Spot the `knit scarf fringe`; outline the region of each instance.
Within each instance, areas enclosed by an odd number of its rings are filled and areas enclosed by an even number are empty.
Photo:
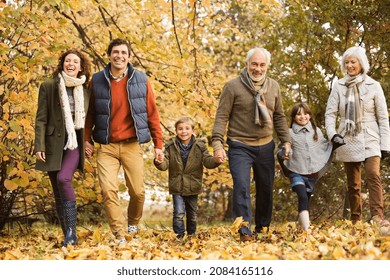
[[[70,77],[63,71],[58,74],[60,81],[59,91],[61,104],[65,122],[65,126],[67,134],[67,142],[64,147],[64,150],[68,149],[73,150],[78,147],[77,139],[76,130],[84,128],[85,122],[84,99],[84,95],[83,86],[82,86],[85,82],[86,78],[84,75],[79,78]],[[66,87],[73,87],[73,92],[75,103],[75,114],[74,123],[72,116],[69,103],[69,99],[67,94]]]

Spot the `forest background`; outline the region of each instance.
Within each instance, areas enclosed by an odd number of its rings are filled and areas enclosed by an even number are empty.
[[[219,96],[224,83],[236,76],[244,66],[245,53],[252,47],[264,47],[271,52],[272,57],[268,75],[280,83],[286,115],[295,102],[307,102],[313,110],[317,123],[323,130],[325,109],[332,82],[341,76],[339,58],[348,47],[359,45],[366,49],[370,64],[369,75],[381,83],[389,105],[390,80],[389,63],[390,4],[388,0],[295,1],[253,0],[186,0],[180,1],[158,0],[84,0],[4,1],[0,2],[0,229],[5,236],[17,228],[24,233],[29,232],[29,225],[37,220],[50,225],[56,223],[53,198],[48,178],[44,173],[35,170],[35,158],[33,154],[34,128],[38,89],[41,82],[51,76],[61,53],[70,48],[79,48],[92,60],[93,72],[100,71],[108,61],[106,50],[110,40],[120,37],[130,41],[132,49],[131,61],[135,68],[146,72],[152,83],[160,115],[165,141],[174,135],[174,122],[179,116],[187,115],[196,119],[196,135],[209,141]],[[327,175],[318,182],[311,204],[312,223],[332,224],[348,216],[348,207],[345,199],[346,181],[342,164],[334,162]],[[231,204],[232,182],[227,163],[214,170],[205,170],[204,191],[200,198],[198,219],[200,224],[213,224],[231,220]],[[167,189],[167,174],[159,171],[153,166],[153,144],[144,144],[146,172],[145,180],[148,196],[144,217],[146,225],[162,224],[161,220],[171,218],[170,199]],[[95,159],[87,160],[85,174],[78,173],[74,181],[78,205],[80,224],[101,224],[105,219],[95,168]],[[278,224],[296,220],[297,200],[286,179],[277,167],[275,178],[273,223]],[[389,217],[390,187],[389,163],[384,161],[382,165],[383,184],[385,192],[386,216]],[[364,220],[369,220],[367,188],[363,188]],[[120,187],[125,198],[125,186],[120,182]]]

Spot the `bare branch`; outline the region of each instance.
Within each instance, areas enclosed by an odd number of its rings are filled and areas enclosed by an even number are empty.
[[[200,69],[198,65],[197,53],[197,49],[195,48],[194,47],[193,52],[195,64],[195,70],[197,74],[199,79],[201,82],[203,87],[209,96],[210,96],[210,93],[207,88],[206,84],[204,80]],[[196,42],[196,28],[197,10],[197,1],[194,1],[194,8],[193,6],[194,11],[194,15],[192,21],[192,26],[193,38],[195,44]]]
[[[178,37],[176,27],[175,21],[174,4],[174,0],[171,0],[171,8],[172,20],[172,24],[174,28],[174,32],[175,38],[177,43],[181,58],[183,58],[182,52]]]
[[[77,30],[82,41],[88,49],[92,51],[93,54],[99,63],[103,66],[107,65],[106,64],[104,60],[100,55],[95,49],[91,40],[86,33],[84,29],[81,25],[77,23],[76,19],[67,14],[63,11],[61,11],[58,5],[54,7],[59,13],[67,19],[71,21],[74,26]]]

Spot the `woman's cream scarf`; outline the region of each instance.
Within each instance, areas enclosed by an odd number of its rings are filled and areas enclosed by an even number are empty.
[[[61,104],[64,117],[65,121],[65,126],[67,134],[67,142],[65,145],[64,150],[68,149],[73,150],[78,147],[76,132],[75,130],[79,129],[84,128],[85,121],[84,100],[84,95],[83,86],[82,86],[85,82],[86,78],[84,75],[79,78],[70,77],[63,71],[58,74],[60,81],[59,91]],[[67,94],[66,87],[74,87],[73,92],[75,103],[75,117],[73,122],[72,114],[70,110],[69,99]]]

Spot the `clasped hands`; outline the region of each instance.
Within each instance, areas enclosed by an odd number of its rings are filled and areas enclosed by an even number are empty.
[[[89,142],[90,141],[85,141],[85,154],[87,158],[91,158],[94,155],[95,149],[94,145]]]
[[[217,150],[213,153],[214,160],[216,163],[220,163],[220,164],[225,162],[227,158],[225,150],[222,148]]]
[[[282,150],[282,154],[278,153],[281,158],[285,160],[289,160],[291,155],[292,155],[292,152],[291,143],[287,142],[286,141],[283,145]]]
[[[332,137],[331,142],[334,144],[342,145],[346,144],[343,137],[339,134],[336,134]]]

